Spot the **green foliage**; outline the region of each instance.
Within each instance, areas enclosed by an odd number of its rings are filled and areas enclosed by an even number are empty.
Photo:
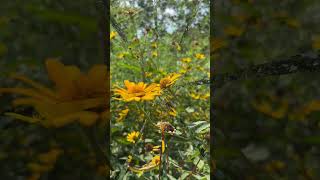
[[[159,153],[151,153],[147,146],[160,146],[162,137],[159,127],[155,126],[158,122],[168,122],[176,129],[175,134],[165,133],[164,138],[166,146],[161,162],[161,178],[166,179],[185,179],[189,178],[200,179],[208,179],[210,170],[209,165],[209,142],[207,138],[210,130],[209,113],[209,87],[186,84],[201,79],[207,79],[209,72],[209,43],[207,39],[209,33],[206,27],[208,23],[208,1],[188,2],[169,1],[165,2],[160,1],[153,3],[140,1],[136,4],[130,1],[113,1],[112,6],[112,15],[122,28],[123,32],[127,36],[128,42],[124,42],[118,34],[111,41],[111,81],[112,89],[125,88],[124,81],[128,80],[135,83],[142,82],[149,84],[153,83],[160,84],[167,77],[174,73],[182,75],[172,85],[167,88],[162,89],[162,94],[149,101],[132,101],[128,102],[111,99],[111,109],[112,113],[111,126],[111,152],[112,156],[111,163],[114,169],[111,177],[115,179],[154,179],[159,177],[159,167],[141,174],[132,172],[129,167],[141,167],[146,164]],[[138,137],[135,143],[129,142],[127,137],[130,132],[140,132],[143,138]],[[129,155],[133,156],[131,163],[127,160]],[[196,54],[203,54],[205,58],[196,57]],[[123,110],[129,111],[122,117]],[[119,30],[111,28],[114,33]],[[119,97],[113,94],[113,98]],[[173,14],[167,13],[169,11]]]

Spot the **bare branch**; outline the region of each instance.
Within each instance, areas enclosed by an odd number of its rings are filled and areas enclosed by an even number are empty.
[[[266,63],[253,66],[247,68],[241,69],[233,73],[226,73],[213,75],[211,79],[212,85],[216,88],[221,87],[228,82],[239,80],[251,79],[256,78],[262,78],[270,76],[277,76],[290,74],[302,72],[311,72],[320,71],[320,56],[313,54],[298,54],[300,55],[293,56],[287,59],[275,61],[273,61]],[[193,82],[187,84],[192,84],[201,85],[210,84],[210,79],[204,79]]]

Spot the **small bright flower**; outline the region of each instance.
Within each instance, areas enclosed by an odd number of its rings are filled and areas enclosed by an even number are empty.
[[[152,100],[157,96],[161,94],[161,90],[158,84],[153,83],[148,86],[148,85],[142,82],[136,83],[125,80],[124,83],[127,89],[119,88],[115,90],[114,91],[116,95],[120,95],[121,97],[122,98],[117,98],[115,99],[122,100],[123,100],[127,102],[132,101],[148,100]]]
[[[168,87],[174,84],[178,79],[178,78],[182,75],[177,73],[173,73],[171,74],[166,77],[161,79],[160,81],[160,85],[161,89],[167,88]]]
[[[204,100],[210,97],[210,93],[208,93],[204,94],[201,98],[201,99],[205,99]]]
[[[119,116],[116,121],[119,122],[123,121],[126,117],[129,111],[129,109],[126,109],[122,110],[119,114]]]
[[[158,47],[156,42],[155,42],[151,44],[152,49],[153,48],[157,48]]]
[[[128,166],[130,167],[128,168],[132,171],[141,175],[143,173],[147,171],[149,171],[158,167],[160,163],[160,157],[161,156],[158,155],[154,156],[150,162],[146,164],[139,168],[135,167]]]
[[[190,96],[191,98],[192,96],[192,98],[197,100],[200,99],[200,95],[198,94],[191,93]]]
[[[153,51],[152,54],[153,57],[158,57],[158,53],[155,51]]]
[[[205,59],[205,55],[200,53],[197,53],[195,56],[196,58],[200,60]]]
[[[157,155],[155,156],[154,156],[151,162],[151,163],[155,165],[159,165],[160,163],[160,157],[161,156]]]
[[[117,32],[113,31],[111,31],[110,34],[110,40],[114,39],[117,35]]]
[[[34,107],[37,113],[34,117],[30,117],[14,113],[8,113],[6,114],[20,120],[31,123],[39,123],[46,127],[61,127],[74,122],[77,121],[84,126],[92,126],[97,120],[101,118],[103,114],[107,112],[106,107],[106,96],[109,86],[107,82],[109,74],[105,65],[95,65],[86,73],[81,72],[78,67],[71,65],[65,65],[54,59],[48,59],[46,63],[49,79],[54,83],[55,87],[51,88],[48,88],[26,77],[19,75],[14,75],[13,78],[29,84],[32,88],[0,88],[0,93],[12,93],[25,96],[15,99],[13,102],[14,105],[28,105]]]
[[[139,138],[140,132],[134,131],[132,132],[127,135],[127,141],[131,142],[132,143],[136,143],[136,140]]]
[[[181,61],[186,63],[190,63],[191,62],[191,58],[182,58]]]

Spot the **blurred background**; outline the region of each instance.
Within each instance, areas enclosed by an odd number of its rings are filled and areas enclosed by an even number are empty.
[[[85,72],[94,64],[104,64],[101,49],[101,42],[98,35],[98,22],[100,15],[97,10],[95,1],[80,0],[76,1],[30,0],[31,1],[3,0],[0,6],[0,87],[27,87],[24,83],[8,78],[11,73],[22,74],[29,78],[47,86],[51,87],[53,82],[49,82],[47,71],[45,67],[45,60],[54,58],[67,65],[75,65]],[[30,124],[4,115],[5,112],[14,112],[30,116],[36,113],[30,106],[14,108],[11,103],[15,95],[1,94],[0,99],[0,179],[7,180],[28,179],[32,180],[39,179],[105,179],[107,172],[105,164],[100,162],[89,142],[88,138],[76,124],[69,125],[61,128],[45,128],[37,124]],[[97,138],[103,144],[105,136],[102,131],[107,128],[103,127],[95,131]]]
[[[320,179],[319,148],[320,139],[319,128],[319,72],[306,72],[262,78],[249,77],[243,80],[226,83],[221,87],[214,89],[213,106],[215,112],[214,119],[213,154],[210,156],[214,159],[213,164],[214,179]],[[304,1],[284,0],[280,1],[230,0],[218,1],[214,2],[212,21],[214,34],[211,38],[211,53],[213,74],[226,73],[232,73],[241,68],[249,68],[255,65],[286,59],[299,54],[316,57],[320,46],[320,38],[319,15],[320,5],[319,1],[311,0]]]

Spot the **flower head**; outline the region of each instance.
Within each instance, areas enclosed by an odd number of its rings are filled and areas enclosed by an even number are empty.
[[[191,58],[187,57],[189,58],[182,58],[181,61],[186,63],[190,63],[191,62]]]
[[[114,39],[117,35],[117,32],[113,31],[111,31],[110,34],[110,40]]]
[[[196,58],[200,60],[205,59],[205,55],[200,53],[197,53],[195,56]]]
[[[152,53],[152,57],[158,57],[158,55],[157,51],[153,51]]]
[[[47,127],[61,127],[76,121],[85,126],[91,126],[99,119],[104,112],[107,112],[107,98],[106,98],[108,87],[108,74],[107,67],[103,65],[96,65],[91,68],[88,73],[84,74],[75,66],[67,66],[54,59],[50,59],[46,61],[47,70],[49,78],[54,83],[54,87],[50,89],[26,77],[19,75],[14,75],[13,78],[21,81],[31,86],[31,88],[0,88],[0,93],[12,93],[25,96],[15,99],[13,102],[14,105],[25,105],[32,106],[37,111],[37,115],[33,117],[28,117],[23,115],[12,113],[6,113],[10,116],[31,123],[39,123]]]
[[[139,138],[140,132],[134,131],[132,132],[127,135],[127,141],[131,142],[132,143],[136,143],[136,140]]]
[[[161,79],[160,81],[160,85],[161,89],[167,88],[168,87],[175,83],[181,75],[182,74],[174,73],[166,77]]]
[[[160,95],[161,91],[159,84],[151,83],[153,84],[148,85],[142,82],[136,83],[125,80],[124,83],[126,87],[126,89],[120,88],[114,90],[115,94],[121,96],[121,98],[116,98],[118,99],[126,101],[132,101],[149,100],[153,100],[156,96]]]
[[[160,157],[161,156],[157,155],[156,156],[155,155],[151,161],[151,163],[155,165],[159,165],[160,163]]]

